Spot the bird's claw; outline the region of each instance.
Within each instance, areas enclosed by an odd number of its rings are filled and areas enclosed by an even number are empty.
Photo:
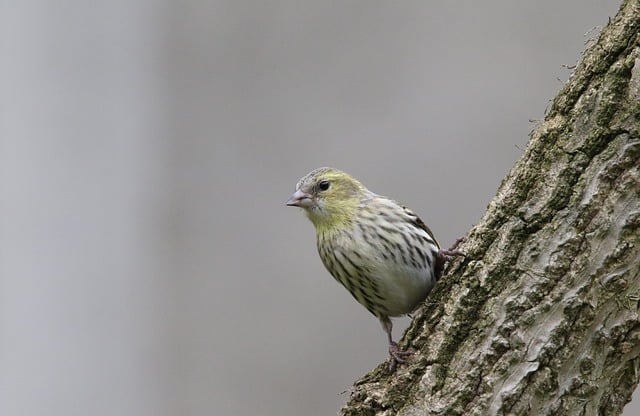
[[[465,239],[462,237],[456,240],[452,246],[448,249],[441,249],[437,252],[434,270],[435,270],[435,277],[438,281],[442,276],[446,263],[452,261],[455,257],[460,256],[465,256],[465,253],[457,249],[458,247]]]
[[[392,374],[396,369],[399,364],[403,364],[408,361],[404,358],[414,354],[409,351],[402,351],[396,342],[389,342],[389,353],[390,357],[389,370]]]
[[[446,262],[451,261],[454,257],[461,256],[466,256],[465,253],[457,249],[460,244],[465,241],[465,237],[459,237],[450,248],[446,249],[440,249],[438,252],[438,257],[439,257]]]

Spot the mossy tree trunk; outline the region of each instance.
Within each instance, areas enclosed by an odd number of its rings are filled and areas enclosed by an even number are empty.
[[[468,258],[456,262],[436,287],[406,333],[402,345],[416,352],[409,363],[390,376],[383,364],[356,383],[342,415],[617,415],[631,398],[640,376],[640,105],[640,0],[624,1],[616,17],[603,29],[597,41],[587,50],[571,78],[554,101],[543,122],[533,131],[526,153],[503,182],[480,223],[472,229],[463,248]]]

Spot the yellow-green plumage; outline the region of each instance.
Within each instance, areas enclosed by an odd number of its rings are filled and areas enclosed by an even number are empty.
[[[431,232],[412,211],[390,199],[371,192],[357,180],[344,172],[333,168],[319,168],[309,173],[297,183],[296,191],[286,204],[303,208],[316,229],[318,252],[327,270],[364,306],[379,319],[388,335],[393,366],[397,362],[402,362],[402,353],[391,339],[392,327],[390,317],[404,315],[414,310],[424,300],[442,272],[445,258],[440,255],[439,246]]]
[[[311,173],[301,180],[297,189],[308,188],[312,193],[321,191],[313,187],[323,180],[330,182],[330,188],[324,192],[323,198],[317,198],[318,206],[306,209],[306,213],[318,232],[332,233],[348,227],[357,216],[359,201],[367,192],[366,188],[355,179],[342,172],[328,168],[321,168]]]

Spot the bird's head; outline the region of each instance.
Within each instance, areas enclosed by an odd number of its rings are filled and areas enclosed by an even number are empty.
[[[295,192],[285,204],[289,206],[295,206],[303,208],[305,212],[318,231],[323,230],[330,230],[347,224],[356,217],[358,206],[362,200],[372,195],[360,182],[348,174],[334,168],[324,167],[313,170],[305,176],[297,183]]]

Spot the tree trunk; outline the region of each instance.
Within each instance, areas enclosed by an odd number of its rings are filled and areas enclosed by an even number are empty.
[[[431,294],[405,334],[402,345],[415,353],[408,363],[390,375],[383,364],[356,382],[341,415],[618,415],[629,400],[640,378],[640,137],[640,0],[625,0],[616,16],[602,31],[598,40],[584,53],[582,61],[554,101],[543,122],[533,132],[526,152],[501,185],[482,220],[471,230],[463,249],[468,257],[455,263]]]

